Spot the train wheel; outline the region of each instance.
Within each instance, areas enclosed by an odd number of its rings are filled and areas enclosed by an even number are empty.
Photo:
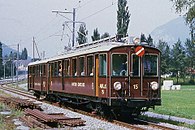
[[[116,118],[114,111],[112,111],[112,110],[109,106],[99,103],[96,105],[96,110],[97,114],[104,118],[105,118],[111,121],[112,120]]]
[[[40,98],[40,94],[37,92],[35,92],[34,95],[39,101]]]

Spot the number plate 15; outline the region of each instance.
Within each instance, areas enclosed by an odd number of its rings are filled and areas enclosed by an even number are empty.
[[[139,88],[138,84],[134,84],[133,87],[133,88],[137,90]]]

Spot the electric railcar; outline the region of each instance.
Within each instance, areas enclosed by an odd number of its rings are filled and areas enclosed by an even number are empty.
[[[85,44],[62,55],[52,58],[39,61],[33,62],[28,65],[28,89],[34,91],[35,96],[39,97],[44,94],[48,98],[52,97],[64,104],[70,103],[82,106],[86,106],[97,113],[114,113],[114,115],[121,115],[124,113],[131,115],[137,115],[141,112],[146,111],[150,108],[153,108],[157,105],[161,105],[160,76],[160,51],[157,49],[147,45],[137,44],[132,44],[122,41],[117,41],[112,39],[108,39],[89,44]]]

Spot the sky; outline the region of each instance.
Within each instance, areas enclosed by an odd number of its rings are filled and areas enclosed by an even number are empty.
[[[88,41],[91,42],[91,35],[93,34],[93,30],[97,27],[100,34],[107,32],[112,36],[116,35],[117,11],[117,0],[0,0],[0,41],[5,44],[15,49],[16,49],[16,44],[20,44],[20,52],[24,47],[28,49],[29,56],[33,57],[32,56],[32,40],[34,36],[40,56],[45,50],[46,57],[51,57],[59,54],[64,51],[64,46],[71,44],[72,30],[72,26],[69,22],[65,27],[63,31],[63,25],[68,19],[72,19],[72,14],[67,14],[69,13],[59,15],[51,12],[56,10],[60,11],[71,12],[73,8],[76,8],[76,21],[84,22],[88,31]],[[174,12],[173,4],[168,0],[127,0],[130,14],[131,14],[129,27],[128,30],[128,34],[131,36],[140,36],[140,33],[149,34],[156,28],[180,16]],[[76,23],[76,30],[78,30],[80,24]]]

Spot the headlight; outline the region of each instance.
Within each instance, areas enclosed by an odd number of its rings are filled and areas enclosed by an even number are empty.
[[[114,85],[114,89],[118,91],[119,90],[121,89],[121,83],[119,82],[115,82]]]
[[[154,81],[150,83],[152,90],[157,90],[159,87],[158,83]]]

